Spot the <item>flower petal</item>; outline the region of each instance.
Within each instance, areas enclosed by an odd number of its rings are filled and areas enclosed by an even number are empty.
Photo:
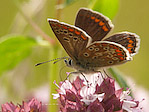
[[[56,99],[60,97],[60,96],[61,95],[52,93],[53,97],[53,99]]]
[[[87,112],[105,112],[105,111],[102,105],[99,101],[100,100],[96,100],[90,104],[87,109]]]

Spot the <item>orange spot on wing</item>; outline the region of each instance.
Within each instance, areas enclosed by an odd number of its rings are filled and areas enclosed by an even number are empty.
[[[95,22],[99,22],[101,20],[96,18],[95,21]]]
[[[102,28],[104,31],[108,31],[108,28],[104,25]]]
[[[129,40],[130,40],[130,38],[126,38]]]
[[[60,24],[56,24],[56,26],[61,27],[61,25]]]
[[[80,35],[80,32],[79,31],[75,31],[76,34],[79,35]]]
[[[70,28],[68,30],[72,32],[75,30]]]
[[[81,34],[81,38],[84,40],[88,39],[82,35]]]
[[[92,16],[91,17],[92,20],[96,18]]]
[[[117,52],[123,52],[118,49],[116,51]]]
[[[123,57],[119,57],[120,60],[124,60],[124,58]]]
[[[105,24],[104,22],[100,21],[99,24],[101,26]]]
[[[133,47],[132,44],[128,44],[128,47]]]
[[[51,25],[55,27],[55,24],[51,24]]]
[[[133,48],[128,48],[127,50],[131,53],[132,53],[131,49]]]
[[[114,49],[119,49],[117,47],[113,46]]]
[[[103,43],[103,44],[101,45],[106,46],[108,45]]]
[[[121,53],[119,53],[116,55],[123,56],[123,54]]]
[[[113,45],[110,45],[110,47],[113,47]]]
[[[65,26],[62,27],[65,29],[67,29],[67,27]]]
[[[96,46],[99,46],[99,43],[95,43]]]
[[[135,43],[131,40],[129,40],[129,43]]]

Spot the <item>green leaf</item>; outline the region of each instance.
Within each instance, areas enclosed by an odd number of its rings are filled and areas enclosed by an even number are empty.
[[[110,18],[110,19],[114,19],[113,18],[116,14],[118,10],[119,4],[119,0],[91,0],[91,3],[90,8],[93,10],[97,11]]]
[[[15,67],[16,65],[30,54],[33,46],[36,45],[36,41],[33,39],[28,37],[20,36],[8,36],[10,37],[5,37],[1,38],[0,43],[0,75],[5,71],[9,70]]]

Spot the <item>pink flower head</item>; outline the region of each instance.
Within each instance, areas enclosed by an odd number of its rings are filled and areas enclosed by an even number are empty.
[[[45,109],[43,109],[42,103],[33,98],[34,99],[29,100],[31,101],[25,102],[23,101],[22,105],[14,105],[12,102],[8,103],[2,104],[1,109],[2,107],[2,112],[46,112]]]
[[[89,81],[88,82],[89,83],[85,83],[86,81],[83,80],[79,77],[78,77],[72,82],[68,81],[70,80],[65,80],[62,84],[62,81],[59,85],[59,86],[55,83],[58,87],[57,92],[59,93],[53,95],[55,99],[58,98],[59,100],[60,108],[60,112],[115,112],[113,111],[121,112],[125,111],[132,112],[139,112],[143,111],[137,106],[139,106],[139,102],[134,100],[130,95],[129,97],[130,92],[129,90],[127,91],[123,91],[123,89],[116,90],[115,87],[115,82],[113,79],[109,77],[104,79],[99,76],[97,76],[97,74],[96,74],[91,76]],[[100,74],[98,74],[98,75],[102,75]]]
[[[1,105],[2,111],[3,112],[19,112],[20,111],[20,107],[19,107],[15,105],[11,102],[10,103],[6,103]]]

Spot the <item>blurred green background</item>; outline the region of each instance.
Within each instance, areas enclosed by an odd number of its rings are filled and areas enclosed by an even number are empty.
[[[1,104],[8,100],[20,100],[20,98],[32,95],[30,91],[43,85],[49,85],[49,80],[51,81],[50,84],[52,84],[52,81],[56,80],[58,81],[61,74],[65,74],[66,71],[69,71],[67,67],[63,69],[63,62],[59,62],[58,64],[47,63],[37,67],[33,66],[37,63],[64,56],[66,56],[65,52],[56,39],[51,30],[47,21],[47,18],[59,18],[60,20],[70,24],[74,24],[75,18],[77,12],[80,7],[91,7],[91,0],[75,0],[71,3],[66,5],[67,6],[58,5],[59,8],[64,7],[58,14],[56,8],[57,0],[21,0],[19,5],[25,14],[47,34],[57,42],[54,44],[50,44],[42,38],[24,18],[19,12],[19,10],[16,6],[18,0],[1,0],[0,5],[0,36],[2,40],[12,35],[16,38],[16,35],[20,35],[26,37],[31,37],[37,41],[32,43],[28,45],[28,43],[23,43],[27,46],[32,46],[27,48],[22,47],[27,50],[27,54],[23,54],[23,50],[20,55],[20,52],[15,54],[15,58],[10,58],[4,57],[0,66],[1,67],[6,63],[11,64],[17,59],[18,59],[12,67],[8,66],[10,68],[5,70],[1,73],[0,82],[0,96]],[[148,28],[149,24],[149,6],[148,8],[149,1],[145,0],[120,0],[117,6],[114,7],[116,11],[114,13],[110,18],[112,18],[112,21],[115,27],[112,33],[120,32],[123,31],[127,31],[135,33],[139,35],[141,39],[141,45],[138,55],[134,56],[133,61],[127,63],[122,65],[116,67],[122,72],[127,77],[131,77],[138,84],[145,87],[145,88],[149,89],[149,74],[148,76],[149,70],[148,68],[149,64],[148,58],[149,56],[148,48],[149,48]],[[7,45],[14,47],[15,43]],[[105,9],[109,10],[110,5],[107,8],[105,4]],[[66,1],[60,0],[63,4]],[[105,10],[105,15],[109,16],[108,15]],[[5,50],[2,46],[0,49],[1,51],[2,47],[4,51]],[[66,0],[69,2],[70,0]],[[58,15],[60,12],[60,16]]]

